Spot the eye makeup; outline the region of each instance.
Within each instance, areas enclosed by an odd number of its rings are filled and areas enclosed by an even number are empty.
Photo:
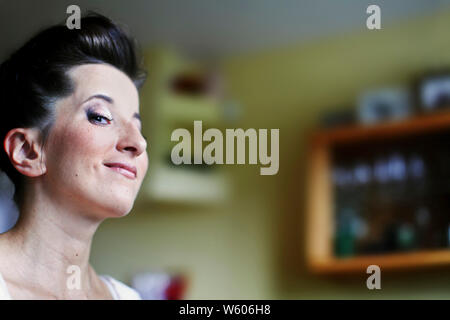
[[[108,109],[102,106],[102,103],[95,102],[95,103],[88,106],[85,109],[86,116],[89,122],[98,125],[107,125],[111,123],[114,119]],[[142,136],[142,126],[140,117],[138,113],[133,114],[133,118],[138,120],[139,124],[137,126],[139,131]],[[146,141],[147,139],[145,136],[144,138]]]
[[[91,106],[86,109],[86,115],[88,120],[92,123],[103,125],[109,124],[113,120],[112,116],[108,113],[108,114],[103,113],[105,112],[97,111],[95,110],[95,106]]]

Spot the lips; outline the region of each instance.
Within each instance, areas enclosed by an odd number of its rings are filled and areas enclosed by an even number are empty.
[[[130,179],[136,179],[137,173],[136,167],[125,163],[116,162],[112,162],[110,163],[104,163],[104,165],[112,170],[116,171],[116,172],[121,174]]]

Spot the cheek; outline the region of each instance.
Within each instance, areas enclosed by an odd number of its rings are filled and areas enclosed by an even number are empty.
[[[142,173],[141,178],[140,176],[141,180],[142,181],[146,174],[148,167],[148,156],[147,151],[144,151],[144,154],[142,154],[139,160],[139,168]]]
[[[82,167],[87,168],[91,164],[102,160],[106,152],[112,143],[110,136],[100,130],[97,130],[91,126],[67,127],[56,132],[48,148],[49,150],[48,154],[51,158],[47,160],[51,164],[64,167],[63,168],[71,170],[78,170]]]

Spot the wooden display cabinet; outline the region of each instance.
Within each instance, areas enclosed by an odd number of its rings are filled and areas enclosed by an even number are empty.
[[[450,180],[447,198],[446,166],[439,163],[447,159],[447,141],[450,150],[450,112],[443,112],[430,115],[423,115],[403,121],[369,125],[359,125],[317,131],[310,137],[308,154],[309,158],[308,163],[307,199],[306,250],[308,264],[313,272],[324,273],[365,272],[368,265],[378,265],[382,269],[403,269],[450,265],[450,227],[449,223],[450,211]],[[405,189],[404,196],[386,200],[383,207],[378,199],[374,199],[374,189],[368,189],[361,195],[360,189],[354,187],[355,196],[362,197],[359,208],[374,220],[384,215],[386,219],[402,210],[413,209],[417,199],[424,199],[424,203],[431,203],[432,212],[439,212],[439,217],[434,223],[438,231],[428,230],[424,237],[428,242],[416,243],[406,250],[383,250],[379,248],[388,248],[390,242],[379,238],[378,252],[375,245],[360,246],[361,250],[356,250],[354,243],[349,255],[338,256],[336,249],[338,227],[337,212],[337,185],[334,175],[336,156],[336,150],[347,153],[348,157],[363,158],[372,151],[372,160],[376,150],[384,150],[383,146],[395,148],[406,148],[410,151],[415,147],[420,148],[427,158],[431,153],[435,153],[434,158],[428,158],[431,163],[426,163],[434,178],[428,181],[428,187],[438,188],[439,195],[436,201],[432,198],[435,193],[429,192],[422,197],[420,193],[427,189],[417,189],[411,194]],[[409,181],[403,181],[403,188],[415,188],[423,183]],[[384,211],[370,212],[370,208],[386,208],[391,214]],[[366,230],[380,229],[380,225],[374,227],[366,224]],[[386,191],[384,195],[389,197],[389,193],[383,185],[376,190]],[[448,224],[441,227],[449,232],[444,235],[440,227],[443,221]],[[426,214],[423,221],[430,220],[430,213]],[[440,173],[438,168],[442,168],[446,172]],[[449,239],[441,239],[445,236]],[[448,241],[446,245],[443,241]]]

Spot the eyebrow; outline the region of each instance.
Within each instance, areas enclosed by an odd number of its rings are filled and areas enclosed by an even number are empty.
[[[113,104],[114,102],[114,101],[111,97],[101,94],[97,94],[90,96],[88,99],[84,100],[82,104],[84,104],[86,102],[96,98],[101,99],[109,103],[109,104]]]
[[[114,104],[114,100],[110,97],[106,95],[102,94],[97,94],[90,96],[88,99],[84,100],[82,104],[86,103],[86,102],[96,98],[101,99],[105,101],[110,104]],[[139,112],[138,114],[137,112],[133,114],[133,117],[139,120],[142,126],[142,122]]]

